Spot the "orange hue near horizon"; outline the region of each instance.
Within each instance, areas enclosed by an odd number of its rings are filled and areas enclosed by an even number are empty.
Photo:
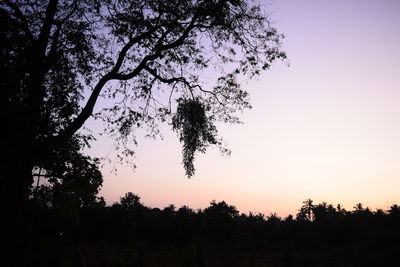
[[[108,164],[104,169],[104,185],[101,193],[109,203],[116,201],[128,191],[138,194],[145,205],[162,208],[170,204],[177,206],[187,205],[194,209],[207,207],[211,200],[224,201],[236,206],[241,212],[261,212],[267,214],[277,212],[280,216],[295,215],[305,199],[312,198],[316,204],[324,201],[335,205],[340,203],[350,210],[359,202],[374,209],[379,208],[388,209],[391,204],[400,204],[400,131],[400,27],[400,1],[301,1],[280,0],[264,3],[266,10],[272,11],[272,19],[279,31],[285,34],[284,49],[288,54],[290,65],[278,64],[258,79],[250,82],[243,81],[243,86],[249,89],[254,108],[240,116],[244,125],[221,125],[220,131],[233,153],[228,159],[221,157],[216,149],[211,149],[204,155],[198,155],[195,164],[197,172],[192,179],[186,179],[181,162],[181,148],[176,135],[166,126],[161,127],[165,140],[139,139],[135,164],[139,167],[134,173],[127,167],[120,167],[117,175],[111,174]],[[112,140],[101,137],[90,153],[104,157],[112,147]],[[96,122],[91,122],[91,126],[100,127]]]

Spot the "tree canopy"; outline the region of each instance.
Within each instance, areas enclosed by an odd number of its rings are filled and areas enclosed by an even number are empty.
[[[0,55],[3,61],[0,67],[1,105],[1,117],[4,124],[6,136],[2,141],[7,157],[2,162],[6,174],[1,179],[2,188],[19,193],[10,198],[26,196],[26,190],[32,182],[32,168],[37,167],[49,167],[52,160],[64,150],[78,142],[80,148],[90,144],[92,137],[89,132],[80,131],[89,117],[93,116],[106,122],[106,132],[116,138],[121,159],[134,154],[129,144],[136,143],[135,129],[146,128],[150,136],[158,133],[157,124],[161,122],[169,122],[183,144],[183,162],[188,178],[194,174],[194,160],[196,152],[204,152],[209,145],[216,145],[225,151],[214,122],[239,123],[236,113],[250,107],[247,91],[241,87],[239,80],[246,77],[251,78],[258,75],[276,60],[286,58],[285,53],[280,50],[282,36],[272,26],[258,3],[244,0],[174,0],[170,1],[150,0],[131,1],[65,0],[32,1],[6,0],[0,3]],[[94,113],[95,107],[100,98],[113,99],[113,104]],[[214,81],[206,81],[201,74],[210,69],[220,77]]]
[[[400,207],[395,204],[384,210],[373,210],[358,204],[351,210],[345,210],[340,205],[334,206],[325,202],[315,203],[309,199],[304,202],[297,216],[289,215],[283,219],[273,212],[268,217],[261,213],[242,213],[234,206],[224,201],[212,201],[206,208],[193,210],[186,206],[176,208],[172,205],[162,208],[153,208],[140,203],[140,197],[128,191],[118,202],[108,206],[90,206],[82,209],[79,224],[81,238],[85,240],[82,254],[86,260],[87,265],[104,265],[133,266],[137,265],[164,266],[174,266],[186,264],[190,266],[261,266],[268,262],[272,266],[399,266],[398,256],[400,232]],[[34,233],[42,238],[33,241],[34,253],[19,252],[26,265],[41,265],[57,256],[59,263],[68,261],[71,256],[71,240],[74,234],[71,230],[71,222],[64,217],[59,218],[59,213],[56,207],[42,207],[33,205],[31,209],[45,215],[34,221]],[[308,214],[312,215],[312,220],[307,219]],[[58,224],[53,223],[58,217]],[[60,231],[64,235],[60,239]]]

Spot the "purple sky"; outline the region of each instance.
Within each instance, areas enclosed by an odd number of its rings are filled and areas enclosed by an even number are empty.
[[[181,161],[181,148],[176,135],[167,127],[161,127],[165,140],[152,140],[139,138],[136,163],[138,167],[134,173],[127,167],[120,167],[117,176],[110,173],[110,166],[106,165],[103,171],[105,179],[101,193],[109,203],[116,201],[126,192],[131,191],[139,195],[146,206],[163,207],[169,204],[186,205],[196,209],[206,207],[211,200],[224,200],[236,206],[242,212],[252,211],[265,213],[276,212],[280,215],[295,214],[305,198],[310,198],[317,202],[340,203],[350,210],[358,201],[373,208],[388,208],[390,204],[400,202],[400,1],[390,0],[370,1],[276,0],[262,2],[264,8],[279,31],[285,34],[284,49],[288,55],[290,67],[285,63],[277,64],[258,79],[242,84],[250,90],[253,108],[241,116],[244,125],[221,125],[220,132],[233,152],[230,158],[221,157],[216,149],[210,149],[207,154],[198,156],[196,162],[196,175],[190,180],[185,177]],[[93,154],[102,156],[112,151],[112,140],[102,138],[94,145]]]

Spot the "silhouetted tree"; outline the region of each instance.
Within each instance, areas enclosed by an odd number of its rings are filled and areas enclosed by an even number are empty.
[[[400,216],[400,206],[396,205],[398,204],[393,204],[388,211],[389,213],[390,214],[394,216]]]
[[[261,266],[266,263],[277,266],[399,266],[398,256],[400,232],[399,226],[399,218],[395,216],[396,212],[378,210],[372,211],[366,216],[352,212],[340,213],[328,203],[313,204],[316,219],[306,222],[301,218],[295,221],[291,215],[282,221],[275,212],[268,216],[252,213],[239,215],[235,207],[225,202],[211,202],[207,209],[194,211],[185,206],[177,209],[172,205],[162,208],[150,208],[140,204],[139,197],[133,193],[128,193],[121,198],[128,208],[123,208],[120,202],[107,207],[91,206],[82,208],[81,224],[82,244],[86,246],[82,251],[89,266],[106,265],[130,266],[145,265],[172,266],[186,263],[190,266],[203,266],[213,263],[225,266],[227,262],[239,266]],[[60,217],[55,206],[31,207],[42,215],[34,227],[34,236],[40,236],[33,245],[38,253],[31,254],[35,260],[26,266],[44,266],[39,264],[43,258],[49,258],[55,254],[61,266],[70,266],[61,259],[71,252],[71,243],[59,237],[60,225],[70,224],[68,217]],[[397,210],[399,206],[393,205],[393,210]],[[133,206],[140,207],[138,212]]]
[[[137,195],[131,192],[129,192],[124,195],[125,196],[120,198],[120,204],[123,209],[132,211],[139,208],[143,207],[143,206],[140,201],[140,197]]]
[[[209,230],[205,233],[215,242],[220,243],[226,243],[231,241],[234,237],[235,220],[239,214],[239,213],[235,206],[229,205],[224,201],[219,202],[211,201],[210,206],[204,209],[204,216],[206,229]]]
[[[361,216],[367,216],[372,214],[372,213],[369,207],[364,208],[362,203],[358,203],[352,208],[354,208],[353,213],[354,215]]]
[[[43,182],[37,187],[32,190],[32,197],[35,198],[41,195],[48,194],[47,198],[47,203],[42,203],[55,209],[71,220],[72,224],[78,224],[79,220],[79,212],[81,208],[99,206],[105,206],[105,202],[103,198],[97,196],[103,182],[103,177],[99,169],[99,159],[88,157],[76,150],[70,151],[66,157],[54,160],[52,168],[46,168],[43,172],[33,174]],[[63,160],[60,162],[56,161]]]
[[[81,145],[79,142],[71,142],[67,145],[64,145],[55,153],[53,158],[34,170],[33,174],[37,179],[36,187],[31,189],[31,197],[35,203],[45,207],[50,207],[57,211],[60,216],[67,218],[74,229],[78,227],[81,208],[92,207],[105,207],[105,200],[97,196],[103,182],[103,177],[99,169],[100,160],[83,155],[80,151]]]
[[[208,145],[217,145],[225,152],[214,124],[218,120],[233,123],[238,121],[233,113],[250,107],[247,92],[240,87],[237,78],[242,75],[251,77],[268,68],[274,60],[285,58],[285,54],[279,50],[281,37],[262,13],[259,6],[244,0],[222,0],[170,1],[149,0],[131,1],[64,0],[32,1],[6,0],[0,2],[0,53],[1,121],[5,125],[1,145],[5,157],[0,161],[2,172],[0,184],[2,203],[19,203],[27,197],[32,180],[32,169],[51,159],[60,147],[74,137],[87,142],[92,136],[77,134],[88,118],[94,115],[105,120],[108,125],[107,132],[117,138],[122,158],[134,154],[128,143],[135,143],[134,129],[148,126],[150,135],[157,134],[156,121],[171,120],[175,105],[173,100],[177,99],[177,111],[174,116],[173,127],[179,134],[183,147],[183,163],[188,176],[194,175],[193,159],[197,151],[204,152]],[[201,72],[212,66],[221,76],[214,87],[209,87],[201,78]],[[92,114],[99,97],[115,99],[114,103],[97,114]],[[160,88],[168,90],[163,97]],[[11,205],[9,212],[17,209]]]
[[[345,216],[347,212],[346,209],[343,208],[341,204],[338,204],[336,209],[337,211],[337,213],[339,217],[340,218]]]
[[[325,202],[321,202],[323,203],[314,206],[312,210],[314,215],[314,220],[318,223],[323,223],[332,222],[336,219],[337,215],[337,212],[335,208],[330,204],[329,205]]]
[[[267,221],[271,223],[276,224],[280,222],[281,222],[281,217],[280,217],[274,212],[275,213],[271,213],[267,218]]]
[[[57,156],[39,168],[34,170],[33,174],[37,178],[36,185],[31,191],[31,197],[27,204],[29,210],[25,216],[24,227],[20,227],[18,234],[25,242],[32,242],[33,237],[32,233],[38,232],[35,228],[42,227],[40,223],[49,220],[46,224],[52,226],[48,228],[57,229],[57,234],[61,234],[63,238],[68,239],[76,248],[76,260],[83,261],[80,243],[80,222],[82,209],[104,209],[106,205],[103,198],[97,196],[103,181],[103,177],[99,169],[99,159],[88,157],[79,152],[79,142],[77,146],[68,146],[68,149],[63,150],[59,150]],[[9,254],[10,260],[28,260],[15,255]],[[50,211],[55,215],[49,216],[48,212],[43,211]],[[42,234],[35,238],[44,238]],[[21,250],[20,246],[17,250]]]
[[[298,215],[297,213],[297,219],[300,220],[309,221],[313,221],[314,219],[314,213],[313,211],[314,207],[313,200],[309,199],[308,199],[304,201],[303,202],[304,205],[300,208]]]

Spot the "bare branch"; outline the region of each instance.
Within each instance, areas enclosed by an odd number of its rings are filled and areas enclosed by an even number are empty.
[[[99,95],[101,91],[104,86],[111,78],[111,74],[105,74],[99,81],[94,88],[85,106],[80,113],[68,127],[62,132],[58,135],[53,138],[54,139],[51,145],[55,146],[62,143],[65,140],[73,136],[75,132],[79,130],[87,119],[92,115],[94,107],[97,101]]]
[[[39,56],[40,55],[44,56],[46,51],[46,47],[47,47],[50,36],[51,28],[53,25],[58,3],[58,0],[50,0],[46,10],[46,14],[43,23],[38,40],[38,52],[37,50]]]
[[[188,81],[183,77],[177,77],[169,78],[165,78],[159,75],[158,76],[157,70],[151,68],[146,65],[145,67],[144,65],[144,69],[160,81],[164,83],[169,84],[180,82],[181,82],[190,87],[190,85]]]
[[[151,67],[145,66],[144,69],[150,73],[152,75],[158,80],[164,83],[169,84],[174,84],[180,82],[184,84],[188,89],[193,99],[194,97],[194,95],[192,89],[195,86],[191,86],[191,84],[187,81],[185,77],[182,76],[180,77],[165,78],[157,74],[157,71],[154,69],[149,68]],[[171,93],[172,95],[172,92]]]
[[[130,39],[128,43],[124,45],[124,46],[119,53],[118,56],[117,60],[111,72],[111,73],[116,74],[117,74],[126,56],[126,55],[130,48],[137,43],[142,40],[146,38],[156,31],[157,27],[154,27],[148,31],[141,34],[135,37]]]
[[[157,50],[152,54],[145,56],[135,69],[131,72],[127,74],[113,73],[113,79],[122,80],[128,80],[133,78],[139,74],[144,68],[148,62],[156,59],[161,56],[163,51],[175,48],[183,44],[184,40],[189,36],[190,31],[194,28],[194,24],[198,16],[194,16],[191,22],[179,38],[172,42],[164,45],[159,41],[164,39],[165,35],[161,36],[158,42]],[[121,65],[127,51],[130,47],[126,49],[126,50],[121,59]]]

